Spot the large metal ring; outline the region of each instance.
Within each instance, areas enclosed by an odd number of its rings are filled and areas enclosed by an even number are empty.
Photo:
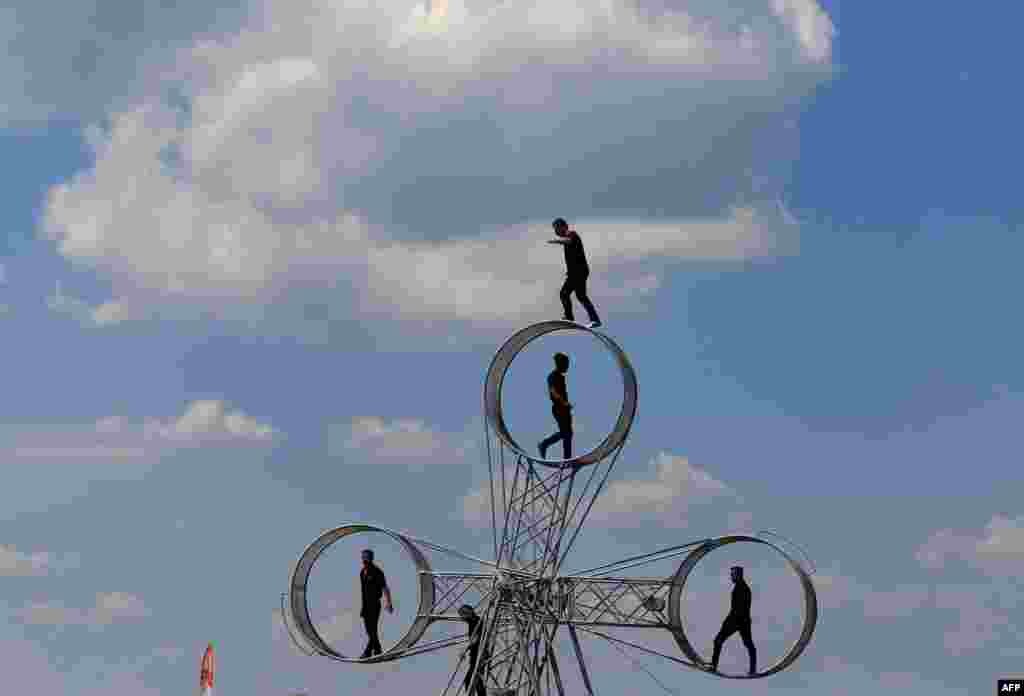
[[[816,626],[818,614],[817,598],[813,582],[804,567],[780,547],[764,539],[743,535],[730,535],[713,539],[699,546],[686,557],[675,574],[669,596],[669,621],[672,632],[678,645],[687,658],[697,664],[706,663],[687,638],[683,628],[680,613],[680,600],[687,578],[698,562],[715,549],[732,543],[747,542],[766,545],[782,555],[799,578],[803,589],[804,601],[804,622],[801,634],[778,662],[769,668],[751,675],[730,675],[717,673],[716,676],[734,679],[762,678],[777,673],[792,664],[802,653],[810,641]]]
[[[434,586],[428,561],[416,545],[399,533],[388,529],[362,524],[348,524],[326,531],[307,547],[296,564],[291,577],[288,604],[294,625],[316,651],[340,661],[356,663],[368,663],[388,661],[401,657],[402,653],[417,643],[431,623],[430,614],[434,604]],[[333,544],[353,534],[365,532],[380,532],[399,542],[416,567],[419,581],[417,618],[404,636],[390,648],[380,655],[365,660],[346,656],[336,651],[320,636],[310,617],[307,595],[308,578],[319,557]]]
[[[638,397],[638,388],[636,375],[624,351],[608,336],[570,321],[545,321],[522,329],[507,340],[494,357],[487,374],[484,391],[484,410],[489,423],[499,437],[508,447],[519,455],[536,462],[550,467],[583,466],[601,461],[623,444],[628,435],[635,417]],[[622,406],[617,420],[612,430],[602,442],[589,452],[568,460],[544,460],[528,453],[517,443],[508,430],[502,413],[501,394],[505,374],[516,356],[533,340],[555,331],[582,331],[594,336],[612,353],[621,370],[624,391]]]

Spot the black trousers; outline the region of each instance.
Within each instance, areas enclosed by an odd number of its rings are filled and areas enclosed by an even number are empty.
[[[743,642],[748,652],[749,660],[749,672],[752,674],[756,672],[756,649],[752,637],[751,629],[752,623],[750,617],[737,617],[730,614],[724,621],[720,630],[714,640],[714,650],[712,660],[712,667],[717,668],[721,651],[725,641],[736,632],[740,633]]]
[[[569,274],[566,279],[560,291],[560,298],[564,312],[564,318],[570,321],[574,321],[574,317],[571,300],[571,295],[575,292],[577,298],[583,306],[592,322],[600,322],[599,318],[595,308],[587,294],[587,286],[588,274]]]
[[[553,406],[552,413],[558,426],[558,431],[541,442],[541,448],[546,451],[548,447],[561,440],[563,444],[563,459],[572,459],[572,439],[573,435],[571,411],[559,409]]]
[[[469,664],[463,683],[467,695],[474,691],[477,696],[487,696],[484,680],[484,673],[487,668],[487,658],[485,652],[484,663],[480,668],[480,673],[476,675],[475,688],[471,690],[471,684],[478,661],[478,649],[470,648],[469,653],[470,657]]]
[[[368,642],[363,654],[363,658],[375,655],[383,653],[379,639],[378,628],[379,620],[381,613],[381,606],[364,607],[361,613],[368,638]]]

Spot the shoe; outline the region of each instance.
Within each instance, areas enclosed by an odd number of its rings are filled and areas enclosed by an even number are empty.
[[[597,328],[602,326],[602,322],[599,320],[595,321],[593,321],[589,322],[586,326],[588,329],[592,329]]]
[[[359,659],[363,660],[368,659],[371,657],[371,653],[369,651],[365,651],[360,657]]]

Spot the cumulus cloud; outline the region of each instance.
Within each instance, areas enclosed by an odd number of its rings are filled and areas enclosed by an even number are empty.
[[[139,306],[128,307],[124,303],[114,300],[110,300],[96,305],[92,305],[82,299],[65,293],[59,280],[55,284],[55,288],[53,294],[46,298],[46,306],[50,311],[73,321],[86,328],[99,328],[120,323],[129,320],[146,318]]]
[[[687,513],[690,506],[716,501],[728,500],[738,503],[742,500],[734,490],[702,469],[690,463],[688,459],[661,452],[650,462],[655,474],[652,478],[617,481],[610,484],[595,504],[591,519],[595,521],[610,524],[628,524],[642,517],[655,517],[662,523],[673,526],[685,525]]]
[[[810,61],[815,62],[825,61],[830,57],[832,40],[835,34],[835,29],[831,20],[815,0],[773,0],[772,5],[773,11],[782,19],[798,38],[805,57]]]
[[[233,440],[265,441],[272,438],[276,431],[269,425],[261,422],[239,410],[229,410],[223,400],[207,400],[192,401],[181,416],[171,420],[147,419],[143,426],[144,436],[148,439],[161,439],[173,441]],[[124,426],[122,421],[107,419],[97,424],[97,427],[114,427],[119,430]]]
[[[77,556],[73,554],[56,554],[44,551],[28,552],[20,551],[11,545],[0,545],[0,577],[15,577],[44,576],[52,573],[61,574],[65,570],[78,564]]]
[[[464,496],[460,502],[461,516],[466,523],[476,526],[486,523],[491,524],[490,509],[490,498],[488,492],[483,489],[476,488],[471,490]]]
[[[961,560],[992,574],[1016,573],[1024,562],[1024,515],[1012,518],[996,514],[986,526],[984,532],[979,536],[958,533],[950,529],[941,530],[932,535],[916,552],[916,558],[924,567],[941,570],[949,559]]]
[[[455,436],[435,431],[421,419],[397,419],[389,421],[373,416],[354,417],[349,424],[330,426],[328,433],[328,448],[332,456],[344,457],[357,454],[374,462],[421,466],[431,463],[452,463],[462,461],[469,443],[459,444]]]
[[[70,607],[60,602],[37,602],[31,603],[18,611],[17,615],[23,623],[31,625],[41,625],[58,626],[81,625],[93,627],[103,627],[116,623],[139,620],[148,617],[150,613],[141,598],[135,595],[121,592],[97,593],[94,606],[87,608]]]
[[[263,302],[301,286],[320,287],[342,311],[396,316],[511,320],[551,303],[545,264],[557,273],[558,258],[539,239],[553,216],[566,215],[579,222],[608,293],[656,292],[666,262],[688,258],[741,259],[780,252],[777,190],[754,194],[746,182],[788,157],[782,114],[828,74],[833,27],[815,0],[757,0],[739,25],[722,9],[701,16],[683,7],[650,8],[624,0],[509,3],[451,2],[428,10],[420,4],[262,0],[236,29],[181,50],[156,82],[89,135],[93,164],[49,193],[42,229],[65,257],[95,268],[111,280],[114,297],[94,307],[65,306],[101,326],[199,304],[223,312],[250,301]]]
[[[643,520],[654,520],[669,526],[685,526],[690,506],[714,502],[732,502],[735,506],[743,501],[737,492],[702,469],[693,465],[685,458],[661,452],[650,463],[653,473],[653,478],[613,481],[602,491],[587,519],[587,523],[608,526],[631,526]],[[490,523],[490,496],[485,488],[473,488],[460,501],[461,516],[464,522],[476,525]],[[735,527],[746,527],[753,517],[745,511],[734,508],[729,514],[730,524]],[[578,508],[576,518],[581,516],[583,510]]]
[[[889,693],[902,692],[917,693],[962,694],[957,688],[938,679],[934,680],[923,677],[920,673],[910,672],[880,671],[872,665],[859,664],[835,655],[825,655],[815,664],[806,664],[811,660],[809,655],[802,658],[804,667],[801,671],[801,680],[809,687],[808,692],[826,694],[833,696],[855,696],[866,693]]]
[[[884,620],[910,617],[920,610],[934,608],[935,586],[923,584],[903,584],[890,587],[880,587],[865,583],[852,576],[844,574],[834,567],[823,572],[816,573],[813,578],[820,605],[823,609],[836,609],[855,605],[865,618],[875,620]]]
[[[944,646],[951,655],[958,656],[977,651],[994,644],[1000,653],[1016,652],[1015,657],[1020,657],[1018,634],[1018,627],[1022,618],[1020,609],[1022,597],[1019,586],[1005,583],[990,584],[941,585],[936,587],[934,601],[935,609],[956,612],[957,621],[943,632]]]
[[[141,423],[122,416],[110,416],[99,419],[90,428],[70,427],[35,429],[18,434],[6,453],[9,460],[98,461],[111,462],[152,459],[175,447],[221,444],[265,443],[273,439],[276,431],[268,424],[263,423],[239,410],[230,410],[222,400],[198,400],[187,404],[182,416],[167,419],[145,418]]]

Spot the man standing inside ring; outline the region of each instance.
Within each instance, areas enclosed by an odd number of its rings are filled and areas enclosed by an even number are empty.
[[[552,404],[552,414],[558,426],[558,431],[538,444],[538,448],[541,459],[545,459],[547,449],[558,440],[562,440],[563,446],[563,459],[568,460],[572,458],[572,405],[568,400],[567,389],[565,375],[569,368],[569,356],[559,352],[553,356],[555,368],[549,375],[547,379],[548,389]]]
[[[368,643],[360,659],[365,659],[382,653],[378,632],[378,625],[381,612],[381,597],[385,598],[385,607],[389,613],[393,613],[393,607],[391,595],[383,571],[373,563],[374,554],[372,550],[367,549],[362,552],[362,568],[360,574],[360,580],[362,595],[362,606],[360,615],[364,622],[368,638]]]
[[[552,224],[557,238],[547,243],[563,245],[567,276],[560,292],[560,299],[563,306],[565,320],[574,321],[571,297],[573,291],[588,314],[590,321],[587,328],[596,328],[602,325],[595,308],[587,294],[587,280],[589,276],[589,269],[582,240],[576,230],[570,230],[567,221],[559,217]]]
[[[749,676],[756,676],[756,649],[752,639],[752,619],[751,615],[752,593],[744,578],[743,567],[735,566],[731,568],[731,578],[734,584],[731,597],[731,609],[714,641],[713,657],[710,666],[711,672],[716,672],[720,655],[724,642],[734,633],[739,632],[749,656]]]

